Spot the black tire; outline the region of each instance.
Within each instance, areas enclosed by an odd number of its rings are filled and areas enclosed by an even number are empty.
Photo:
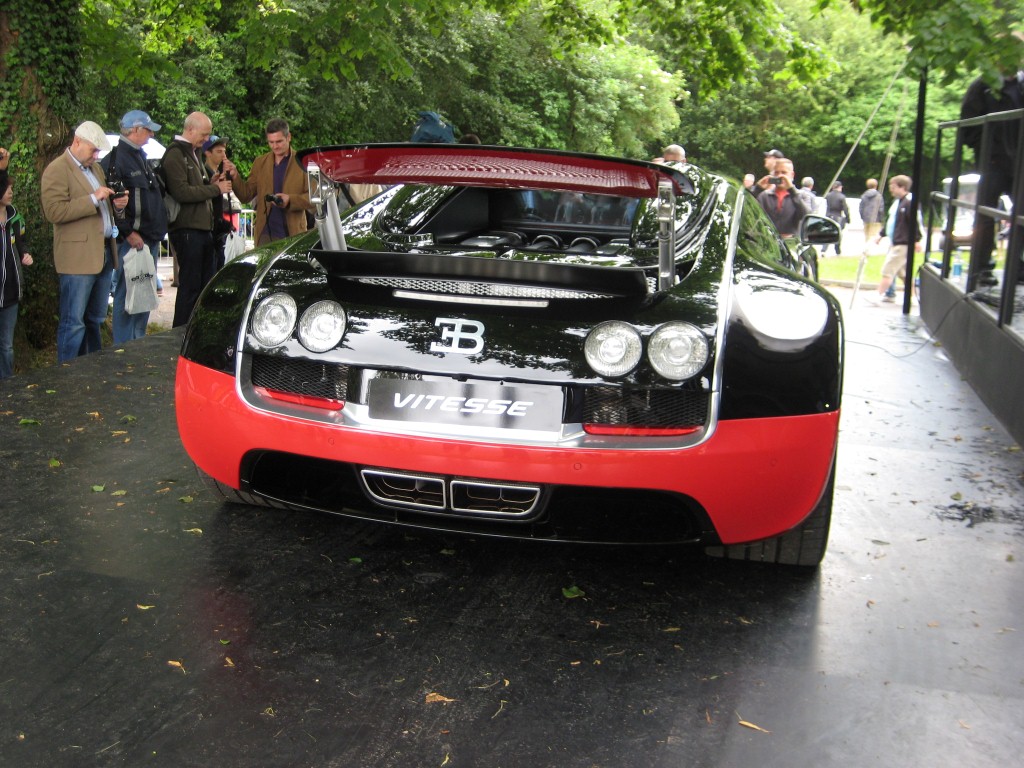
[[[727,559],[811,568],[817,568],[826,552],[831,519],[835,476],[835,461],[824,492],[816,507],[800,525],[776,537],[746,544],[706,547],[705,552],[709,556]]]
[[[217,480],[200,469],[196,467],[197,473],[208,489],[217,497],[230,503],[269,508],[286,508],[282,505],[271,501],[233,488]]]

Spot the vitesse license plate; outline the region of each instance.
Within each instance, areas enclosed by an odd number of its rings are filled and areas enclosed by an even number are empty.
[[[426,423],[509,429],[556,430],[560,427],[562,414],[562,393],[561,388],[523,385],[505,385],[490,383],[466,383],[389,379],[374,379],[369,382],[369,414],[373,418]]]

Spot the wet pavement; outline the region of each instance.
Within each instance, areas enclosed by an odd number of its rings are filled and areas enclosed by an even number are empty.
[[[1024,748],[1024,457],[922,330],[895,305],[869,306],[858,298],[847,314],[847,371],[830,551],[816,574],[712,561],[679,551],[591,549],[449,537],[309,515],[223,505],[203,488],[181,448],[174,421],[173,374],[180,333],[175,330],[0,383],[0,452],[6,472],[0,540],[0,766],[589,766],[1013,765]]]

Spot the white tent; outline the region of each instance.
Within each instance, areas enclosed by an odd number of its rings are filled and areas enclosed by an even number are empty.
[[[165,152],[165,147],[158,141],[154,137],[150,137],[146,144],[142,148],[148,160],[154,160],[162,158]],[[119,143],[120,134],[107,134],[106,136],[112,147]],[[108,153],[104,152],[100,154],[101,159]]]

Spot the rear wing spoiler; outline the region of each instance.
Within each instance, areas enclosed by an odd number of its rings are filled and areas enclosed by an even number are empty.
[[[675,195],[694,194],[693,182],[683,173],[673,166],[580,153],[478,145],[397,143],[314,147],[302,150],[297,155],[301,167],[315,166],[321,174],[336,183],[377,184],[381,185],[410,184],[556,190],[631,197],[654,198],[658,196],[659,184],[671,183]]]

